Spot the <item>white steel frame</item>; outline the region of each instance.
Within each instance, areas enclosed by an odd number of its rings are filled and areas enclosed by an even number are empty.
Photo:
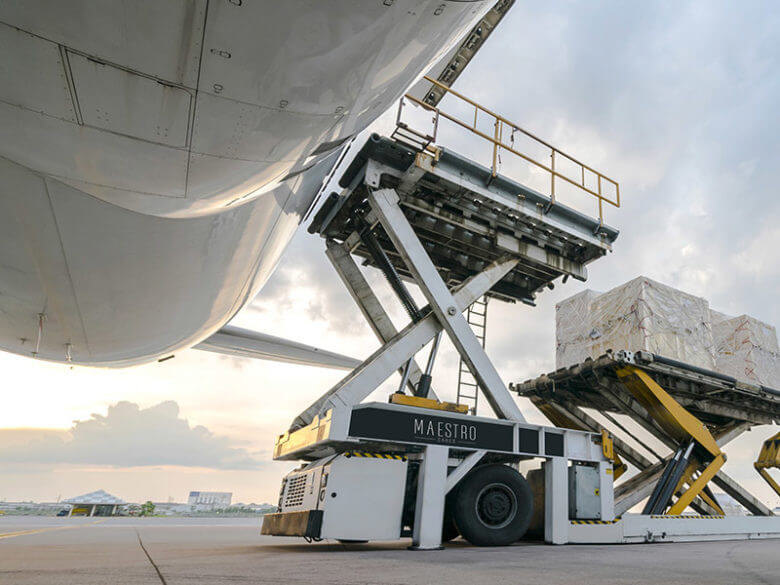
[[[357,405],[395,372],[402,372],[407,362],[411,362],[407,385],[412,391],[422,372],[413,359],[416,353],[444,330],[479,384],[481,390],[497,417],[523,425],[525,418],[463,315],[464,310],[487,292],[518,264],[519,259],[508,256],[493,263],[452,290],[448,288],[402,211],[398,194],[392,189],[369,190],[370,213],[366,219],[373,224],[381,224],[429,303],[431,312],[398,332],[349,253],[358,238],[349,238],[342,244],[327,242],[327,254],[356,303],[383,345],[359,366],[296,417],[290,431],[300,429],[316,420],[327,420],[328,436],[335,440],[348,440],[348,420],[353,407]],[[413,550],[440,549],[445,496],[485,455],[485,451],[475,451],[466,457],[448,474],[451,449],[445,445],[426,445],[422,453],[413,534]],[[591,444],[590,433],[555,429],[568,435],[575,435],[563,457],[545,457],[554,472],[548,480],[547,489],[549,506],[546,539],[551,542],[565,541],[568,527],[568,452],[571,447],[579,459],[606,466],[600,446]],[[378,178],[367,172],[366,182],[378,187]],[[611,495],[611,481],[603,485],[603,492]],[[605,511],[605,518],[611,518],[611,511]]]

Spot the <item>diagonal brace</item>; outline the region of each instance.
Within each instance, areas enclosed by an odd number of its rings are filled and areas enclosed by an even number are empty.
[[[393,373],[435,337],[442,327],[434,314],[429,311],[421,320],[408,325],[332,388],[296,417],[289,430],[294,431],[311,423],[315,416],[337,404],[352,406],[363,400]],[[481,272],[464,281],[452,295],[458,311],[463,311],[469,305],[491,288],[515,267],[519,260],[503,258],[492,263]]]
[[[494,367],[462,313],[463,308],[459,307],[399,206],[399,197],[394,189],[382,189],[370,193],[368,199],[382,226],[428,301],[433,312],[480,386],[485,397],[498,417],[525,423],[525,418]]]
[[[344,244],[339,244],[329,239],[326,243],[326,254],[333,266],[380,342],[385,344],[399,333],[386,312]],[[420,380],[422,372],[416,362],[412,359],[407,384],[409,390],[414,393]],[[438,399],[432,389],[428,390],[428,398]],[[403,376],[403,369],[399,369],[399,373]]]

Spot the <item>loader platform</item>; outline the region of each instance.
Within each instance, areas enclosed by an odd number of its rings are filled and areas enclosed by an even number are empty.
[[[353,236],[360,217],[367,212],[368,189],[392,188],[398,193],[401,209],[439,271],[450,286],[457,285],[503,256],[510,255],[522,259],[488,294],[493,297],[533,304],[536,295],[560,277],[587,280],[586,265],[609,252],[619,233],[616,229],[502,175],[493,176],[490,169],[447,149],[437,148],[435,153],[420,151],[388,138],[372,135],[341,178],[342,194],[333,193],[320,209],[309,228],[310,232],[347,244],[351,253],[363,259],[366,265],[374,265],[372,255],[363,242]],[[380,233],[377,239],[401,278],[411,279],[410,272],[388,238]]]

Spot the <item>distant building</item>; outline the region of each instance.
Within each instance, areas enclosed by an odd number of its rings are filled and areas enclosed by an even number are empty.
[[[160,515],[171,516],[186,515],[192,511],[193,506],[183,503],[167,502],[165,503],[155,503],[155,513]]]
[[[197,510],[205,510],[222,509],[230,507],[232,499],[232,492],[218,492],[196,491],[190,491],[188,499],[188,504]]]
[[[103,490],[98,490],[79,496],[64,500],[63,503],[71,506],[68,516],[78,515],[87,516],[110,516],[115,515],[120,507],[127,503]]]

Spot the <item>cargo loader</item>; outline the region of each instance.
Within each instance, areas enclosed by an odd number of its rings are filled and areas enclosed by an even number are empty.
[[[473,108],[473,117],[459,118],[414,98],[406,97],[431,115],[431,128],[422,131],[401,120],[406,103],[400,104],[396,130],[390,138],[372,135],[340,177],[342,191],[328,196],[308,228],[325,240],[327,256],[381,344],[377,350],[297,416],[275,443],[273,459],[300,462],[282,481],[277,512],[264,516],[262,534],[353,542],[410,538],[413,550],[436,549],[459,535],[477,546],[510,545],[525,535],[534,515],[542,518],[541,532],[548,543],[589,542],[623,542],[780,536],[780,527],[772,517],[731,520],[708,515],[704,520],[680,514],[691,506],[718,511],[707,483],[722,476],[723,454],[718,446],[743,428],[727,426],[713,433],[656,383],[640,357],[628,353],[612,360],[610,376],[632,391],[631,405],[645,409],[648,428],[668,434],[675,461],[653,465],[587,416],[580,406],[563,411],[555,400],[556,384],[530,382],[507,388],[484,349],[484,322],[475,334],[470,307],[484,317],[487,299],[533,304],[536,295],[554,286],[554,280],[587,279],[587,265],[609,253],[619,232],[605,223],[604,206],[620,206],[619,186],[614,181],[447,87],[438,88]],[[444,335],[453,344],[470,379],[470,400],[450,403],[438,396],[433,367]],[[437,134],[446,121],[468,130],[491,146],[492,163],[487,167],[438,145]],[[625,472],[628,463],[648,472],[631,495],[653,496],[646,514],[616,513],[616,478]],[[381,271],[410,320],[397,330],[356,260]],[[501,155],[515,155],[550,176],[549,193],[538,192],[501,174]],[[573,186],[594,198],[596,218],[563,204],[560,186]],[[518,406],[514,393],[531,397],[549,418],[551,425],[529,424]],[[551,150],[548,161],[526,156],[515,147],[516,132]],[[398,387],[383,401],[363,402],[397,372],[401,378]],[[518,464],[530,461],[540,462],[536,494]],[[493,416],[477,416],[476,395],[485,399]],[[407,285],[417,286],[428,304],[419,307]],[[480,131],[476,119],[487,116],[493,133]],[[577,171],[562,172],[565,162]]]

